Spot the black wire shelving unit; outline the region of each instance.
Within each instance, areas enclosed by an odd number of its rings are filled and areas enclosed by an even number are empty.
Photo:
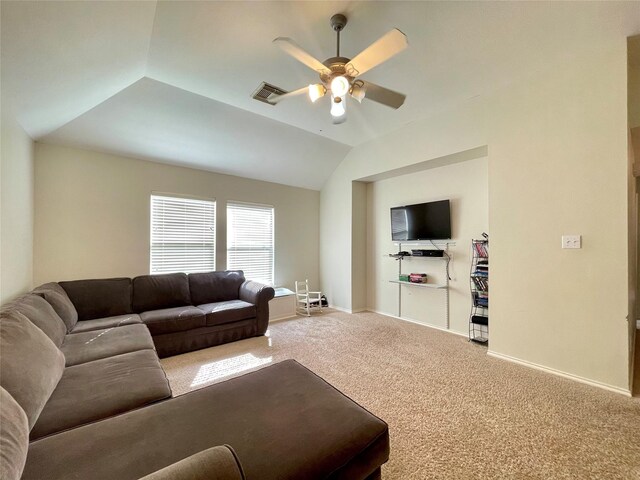
[[[481,240],[472,239],[472,260],[470,274],[471,300],[472,304],[469,322],[469,340],[483,344],[487,344],[489,340],[489,240],[488,238]]]

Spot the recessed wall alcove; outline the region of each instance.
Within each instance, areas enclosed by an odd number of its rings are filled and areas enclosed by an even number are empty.
[[[470,241],[488,229],[488,146],[481,146],[361,178],[352,182],[352,289],[353,311],[368,310],[396,316],[402,311],[401,318],[437,328],[446,329],[466,336],[470,303],[469,282],[470,254]],[[389,253],[397,252],[398,245],[391,241],[389,211],[390,207],[438,200],[449,199],[451,204],[452,240],[456,244],[450,247],[451,254],[449,291],[416,288],[390,283],[389,280],[397,279],[398,267],[397,261],[388,257]],[[403,271],[427,273],[430,282],[442,283],[446,278],[446,261],[413,258],[405,262]]]

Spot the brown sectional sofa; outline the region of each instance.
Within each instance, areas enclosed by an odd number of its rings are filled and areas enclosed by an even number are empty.
[[[381,465],[388,459],[388,426],[292,359],[173,399],[157,353],[166,355],[264,333],[268,324],[268,302],[273,296],[273,289],[244,279],[242,272],[214,272],[205,274],[89,280],[44,285],[0,309],[0,479],[143,479],[147,480],[326,478],[354,479],[379,478]]]
[[[246,281],[242,271],[222,271],[187,275],[183,273],[141,276],[134,278],[119,278],[67,281],[45,284],[35,289],[34,293],[43,296],[53,307],[66,325],[69,333],[79,333],[118,326],[144,323],[151,335],[159,356],[164,357],[264,334],[268,326],[268,302],[273,298],[274,292],[273,288],[251,281]]]
[[[0,382],[24,409],[29,419],[31,440],[120,413],[171,397],[171,390],[154,348],[152,338],[144,324],[130,325],[61,336],[57,333],[65,327],[61,319],[44,299],[34,294],[28,294],[3,308],[0,343]],[[44,331],[37,325],[48,325]],[[13,385],[13,390],[4,385]]]

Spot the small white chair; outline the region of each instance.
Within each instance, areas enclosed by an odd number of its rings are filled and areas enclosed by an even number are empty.
[[[322,310],[322,293],[318,291],[309,291],[308,278],[303,281],[295,281],[296,299],[296,312],[310,317],[312,309],[317,309]]]

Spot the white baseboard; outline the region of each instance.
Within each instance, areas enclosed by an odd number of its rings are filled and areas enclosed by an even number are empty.
[[[299,315],[295,314],[294,315],[290,315],[276,318],[272,319],[269,320],[269,323],[273,323],[276,322],[290,319],[295,318]]]
[[[376,310],[372,309],[366,309],[368,311],[399,320],[430,328],[468,338],[468,334],[459,332],[449,329],[435,325],[422,323],[416,320],[411,319],[403,317],[396,316],[391,314]]]
[[[545,372],[585,384],[603,389],[627,396],[631,398],[632,395],[630,390],[614,386],[596,381],[541,365],[489,350],[487,355],[524,366]]]
[[[351,309],[347,309],[342,307],[339,307],[334,305],[330,305],[330,307],[328,307],[342,312],[351,314],[354,313]]]

